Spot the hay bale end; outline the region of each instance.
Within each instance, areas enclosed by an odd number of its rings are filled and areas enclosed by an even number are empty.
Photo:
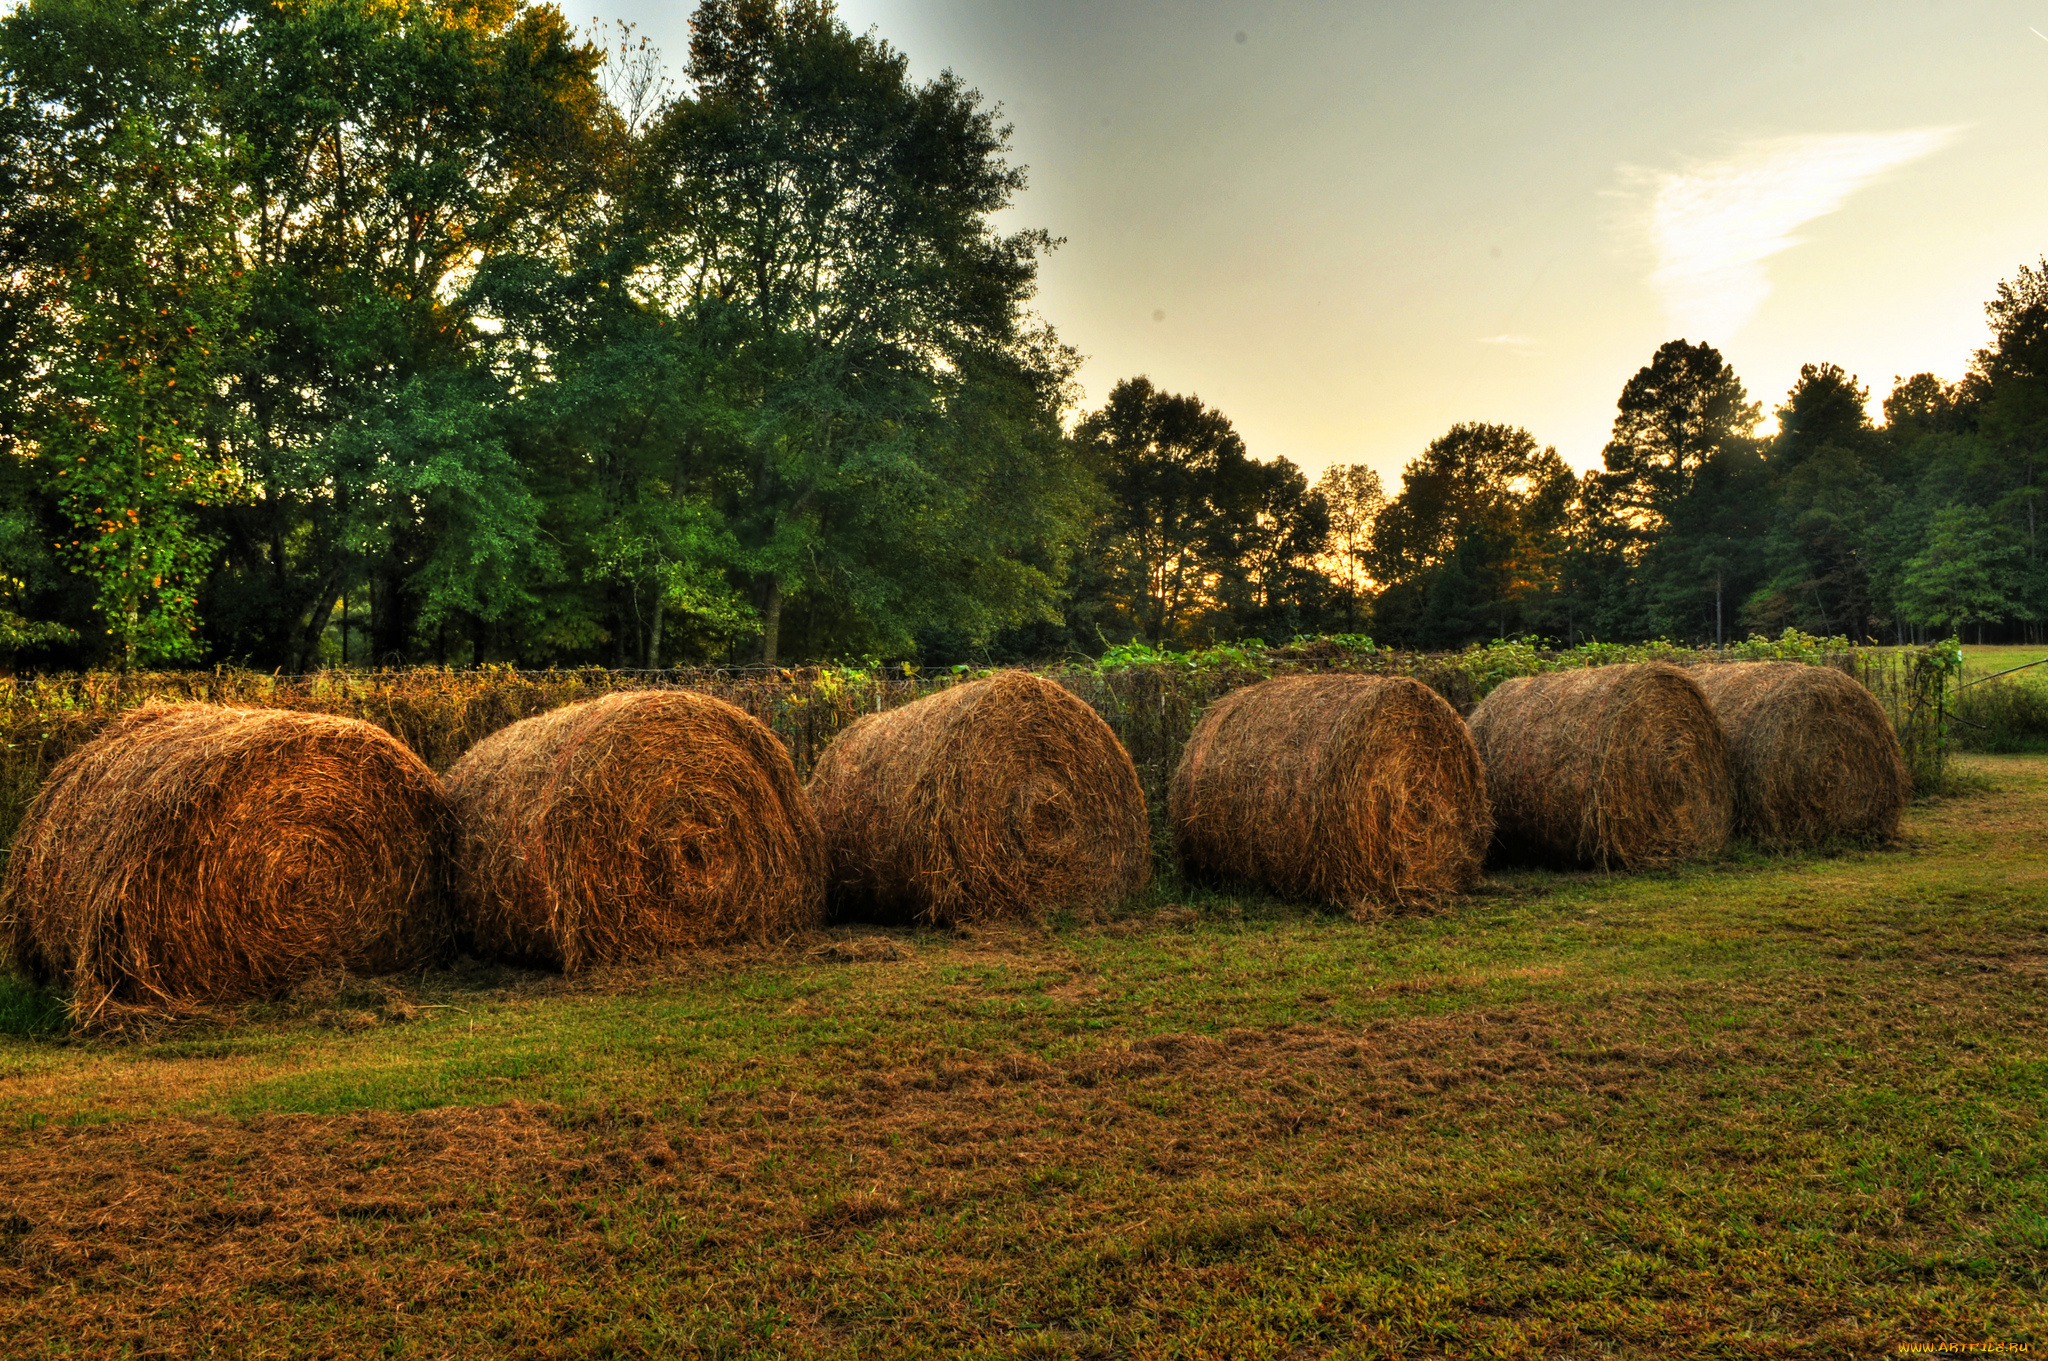
[[[1911,782],[1896,734],[1882,706],[1866,688],[1838,669],[1792,662],[1710,663],[1690,669],[1728,734],[1735,785],[1736,831],[1773,850],[1840,842],[1879,844],[1897,839],[1900,818],[1911,796]]]
[[[75,1017],[88,1027],[127,1008],[176,1010],[276,996],[316,972],[336,968],[371,974],[419,967],[445,954],[450,935],[441,874],[451,822],[442,783],[411,751],[377,727],[352,719],[291,711],[152,704],[127,714],[56,767],[22,820],[0,889],[0,933],[16,966],[38,980],[69,987]]]
[[[479,742],[449,770],[448,785],[458,822],[454,887],[461,922],[478,952],[570,972],[597,965],[643,961],[685,949],[778,937],[817,926],[821,915],[823,859],[817,824],[787,751],[767,727],[731,703],[683,689],[616,693],[514,723]]]

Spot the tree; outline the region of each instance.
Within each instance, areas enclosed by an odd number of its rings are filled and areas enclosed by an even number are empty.
[[[1977,506],[1952,505],[1942,508],[1932,518],[1925,547],[1906,566],[1901,603],[1916,621],[1961,632],[1973,624],[1982,625],[2028,614],[2024,606],[2005,589],[2003,569],[2023,554],[1987,511]]]
[[[1218,566],[1215,621],[1233,637],[1291,637],[1308,629],[1320,618],[1327,581],[1317,566],[1328,545],[1330,516],[1326,500],[1310,487],[1305,476],[1289,459],[1277,458],[1269,462],[1248,459],[1233,468],[1217,490],[1218,523],[1208,551]]]
[[[1191,619],[1215,600],[1218,574],[1217,546],[1228,541],[1225,487],[1247,478],[1250,461],[1229,419],[1194,396],[1164,393],[1143,376],[1118,382],[1102,409],[1084,418],[1074,436],[1103,488],[1105,509],[1095,531],[1096,555],[1106,580],[1105,593],[1139,636],[1156,647],[1178,636]]]
[[[2040,512],[2044,475],[2048,475],[2048,256],[2036,267],[2023,265],[2013,279],[2000,282],[1997,294],[1985,307],[1993,335],[1992,344],[1976,352],[1965,384],[1978,399],[1977,426],[1996,458],[1996,492],[1990,503],[1995,512],[2016,527],[2023,538],[2035,618],[2048,603],[2048,557],[2040,541]]]
[[[1891,489],[1882,474],[1889,455],[1889,445],[1872,427],[1866,409],[1868,389],[1834,364],[1807,364],[1777,412],[1781,430],[1769,447],[1765,463],[1773,478],[1773,512],[1755,547],[1764,569],[1761,582],[1744,605],[1741,619],[1751,628],[1769,633],[1788,626],[1825,634],[1870,637],[1881,625],[1871,581],[1870,536]]]
[[[44,257],[49,316],[39,338],[46,349],[24,400],[25,424],[66,531],[58,541],[60,558],[91,582],[102,635],[124,666],[200,656],[197,599],[215,544],[199,522],[200,507],[233,497],[235,475],[220,454],[218,378],[235,347],[246,298],[236,264],[229,144],[207,113],[200,76],[219,51],[216,17],[189,5],[150,11],[36,8],[17,10],[0,23],[0,53],[10,74],[10,102],[34,101],[42,112],[42,132],[22,146],[34,159],[15,171],[18,206],[64,247]]]
[[[369,588],[376,655],[402,655],[424,646],[445,657],[449,633],[528,610],[551,557],[506,441],[513,391],[486,363],[494,323],[473,283],[481,266],[510,253],[558,255],[565,232],[594,193],[607,114],[595,74],[603,54],[571,33],[557,10],[513,0],[290,1],[251,9],[220,115],[243,147],[245,267],[251,280],[251,330],[263,339],[234,376],[234,395],[250,425],[233,452],[250,474],[252,497],[222,524],[231,560],[220,594],[262,591],[270,601],[259,636],[221,640],[224,648],[290,666],[310,665],[337,601],[353,582]]]
[[[953,499],[940,473],[980,454],[943,433],[967,372],[1020,384],[1041,422],[1061,407],[1076,361],[1026,313],[1039,256],[1056,244],[1043,231],[998,232],[992,220],[1025,185],[1022,171],[1006,163],[1007,128],[949,73],[919,87],[910,81],[904,56],[873,35],[853,36],[823,0],[704,0],[693,16],[688,92],[663,114],[649,140],[642,211],[659,242],[652,254],[653,294],[681,325],[717,327],[738,338],[728,358],[737,404],[731,430],[746,460],[723,472],[740,565],[761,621],[761,660],[778,659],[785,601],[798,590],[822,596],[904,645],[920,626],[959,622],[977,630],[1052,614],[1062,572],[1019,546],[1015,514],[1032,521],[1024,537],[1055,543],[1072,535],[1057,497],[1038,515],[1019,502],[996,539],[981,532],[990,522]],[[998,609],[958,608],[993,572],[1010,594]],[[985,462],[970,474],[971,485],[1000,492],[1004,468]]]
[[[1737,607],[1754,588],[1762,568],[1755,548],[1770,525],[1772,494],[1769,465],[1752,441],[1730,441],[1710,454],[1696,472],[1687,491],[1673,504],[1655,541],[1641,554],[1637,575],[1651,630],[1668,637],[1710,639],[1722,646],[1737,623]]]
[[[1313,487],[1327,509],[1329,528],[1326,571],[1336,584],[1343,603],[1345,630],[1357,632],[1369,582],[1366,565],[1374,523],[1387,502],[1383,481],[1376,471],[1364,465],[1330,465]]]
[[[1867,412],[1868,388],[1835,364],[1807,364],[1801,366],[1800,376],[1775,414],[1779,423],[1779,433],[1770,446],[1770,459],[1782,469],[1790,470],[1829,447],[1867,455],[1873,444],[1873,429]]]
[[[1614,526],[1613,532],[1632,558],[1657,535],[1716,452],[1744,445],[1760,417],[1760,404],[1748,401],[1745,389],[1719,352],[1707,343],[1692,345],[1681,339],[1666,342],[1623,388],[1610,440],[1603,452],[1604,472],[1594,476],[1587,489],[1594,512]]]
[[[1540,447],[1525,429],[1491,424],[1459,424],[1403,469],[1401,491],[1376,518],[1369,564],[1374,578],[1384,585],[1375,624],[1397,640],[1448,646],[1483,634],[1499,635],[1536,622],[1543,598],[1555,589],[1568,524],[1579,483],[1553,447]]]

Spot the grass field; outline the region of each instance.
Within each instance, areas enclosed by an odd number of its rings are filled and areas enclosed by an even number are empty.
[[[1966,645],[1962,648],[1964,659],[1964,680],[1973,680],[2007,670],[2041,662],[2048,658],[2048,647],[2016,644]],[[2018,676],[2048,680],[2048,666],[2034,666],[2031,670],[2016,672]]]
[[[1641,878],[1516,873],[1442,915],[1363,925],[1251,899],[1161,891],[1125,920],[973,935],[839,933],[757,953],[574,983],[486,968],[308,996],[240,1027],[128,1045],[0,1038],[0,1349],[10,1356],[1056,1357],[1887,1356],[1938,1343],[2048,1344],[2048,757],[1969,757],[1990,790],[1915,808],[1902,850],[1797,859],[1743,858]],[[48,1014],[18,989],[0,997],[0,1023],[30,1033]]]

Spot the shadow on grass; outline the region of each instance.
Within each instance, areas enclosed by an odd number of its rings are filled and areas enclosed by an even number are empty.
[[[0,1035],[22,1038],[49,1038],[66,1036],[72,1031],[65,1002],[56,992],[14,975],[0,975]]]

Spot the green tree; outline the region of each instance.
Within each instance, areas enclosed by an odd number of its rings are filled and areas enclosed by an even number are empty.
[[[1556,588],[1579,481],[1553,447],[1541,447],[1525,429],[1491,424],[1458,424],[1403,469],[1401,491],[1376,518],[1369,567],[1383,587],[1375,622],[1391,641],[1452,646],[1485,635],[1500,635],[1539,623]]]
[[[177,7],[148,17],[94,5],[59,12],[17,11],[0,24],[0,54],[7,58],[13,95],[56,107],[54,134],[40,141],[32,213],[60,221],[66,248],[47,281],[55,323],[44,336],[49,351],[30,398],[27,427],[68,531],[59,541],[59,556],[93,583],[96,610],[113,654],[126,666],[199,656],[197,597],[216,544],[199,523],[200,507],[236,496],[236,473],[220,455],[217,393],[220,375],[235,349],[246,298],[235,256],[230,146],[195,95],[189,68],[205,66],[210,38],[203,15]],[[140,55],[143,88],[156,96],[124,108],[116,60],[138,36],[163,46]],[[71,46],[24,50],[56,29]]]
[[[1067,498],[1049,497],[1038,510],[1004,489],[1070,477],[1041,436],[1066,399],[1075,359],[1027,313],[1039,256],[1054,244],[1043,231],[999,232],[993,221],[1025,183],[1004,158],[1008,131],[951,75],[914,85],[904,56],[873,35],[856,36],[819,0],[706,0],[693,15],[688,91],[664,112],[649,138],[641,211],[654,237],[651,290],[680,325],[715,328],[736,338],[727,358],[740,458],[719,473],[741,570],[760,619],[762,661],[779,658],[785,601],[802,591],[861,621],[890,646],[904,646],[920,627],[958,624],[972,631],[1053,616],[1064,566],[1058,544],[1074,536]],[[960,420],[985,420],[1000,406],[1036,432],[979,449],[954,438]],[[968,397],[972,383],[1008,383],[1017,399],[990,407]],[[1005,514],[985,517],[960,499],[964,490],[1003,496]],[[1003,461],[1028,446],[1033,457],[1015,468]]]
[[[1960,633],[1971,625],[1982,626],[2011,618],[2027,616],[2028,610],[2006,588],[2008,568],[2024,551],[1986,510],[1977,506],[1949,505],[1933,514],[1924,548],[1906,565],[1901,604],[1919,622]]]
[[[293,0],[251,9],[223,87],[221,115],[243,149],[245,267],[251,279],[253,347],[234,376],[233,398],[251,419],[233,454],[248,471],[252,497],[224,526],[232,559],[219,593],[263,597],[262,630],[222,644],[287,667],[309,665],[337,601],[353,582],[370,588],[377,655],[403,655],[430,642],[438,653],[470,623],[504,621],[528,610],[551,562],[501,421],[514,395],[485,362],[495,325],[472,282],[481,265],[512,252],[559,259],[575,216],[595,194],[608,111],[595,75],[603,54],[574,37],[557,10],[513,0]]]
[[[1106,597],[1133,632],[1155,647],[1175,639],[1216,600],[1220,574],[1217,547],[1228,543],[1229,487],[1249,479],[1251,462],[1229,419],[1194,396],[1165,393],[1140,376],[1118,382],[1101,410],[1083,418],[1074,436],[1104,488],[1104,511],[1095,533],[1095,560],[1100,563]]]
[[[1873,429],[1866,410],[1868,389],[1833,364],[1806,364],[1777,414],[1781,431],[1768,447],[1767,464],[1774,477],[1771,519],[1754,546],[1766,572],[1744,605],[1741,619],[1750,629],[1772,633],[1787,626],[1818,633],[1868,637],[1883,629],[1879,599],[1872,587],[1871,535],[1896,492],[1882,475],[1888,458],[1888,443]]]
[[[1977,428],[1993,457],[1984,470],[1990,476],[1984,499],[1994,513],[2014,526],[2023,541],[2026,582],[2023,588],[2033,618],[2048,610],[2048,549],[2042,543],[2040,506],[2048,473],[2048,256],[2037,266],[2022,266],[2013,279],[2002,281],[1985,310],[1992,329],[1992,343],[1976,352],[1965,384],[1976,401]]]
[[[1244,460],[1217,489],[1218,522],[1208,550],[1218,569],[1214,628],[1231,637],[1291,637],[1320,623],[1329,584],[1319,567],[1330,537],[1329,505],[1291,461],[1279,458],[1270,461]]]
[[[1587,491],[1595,512],[1609,519],[1635,551],[1653,541],[1717,452],[1745,447],[1760,416],[1760,404],[1750,401],[1742,384],[1718,351],[1709,344],[1689,344],[1682,339],[1667,342],[1623,387],[1611,436],[1602,454],[1605,471],[1592,478]]]

